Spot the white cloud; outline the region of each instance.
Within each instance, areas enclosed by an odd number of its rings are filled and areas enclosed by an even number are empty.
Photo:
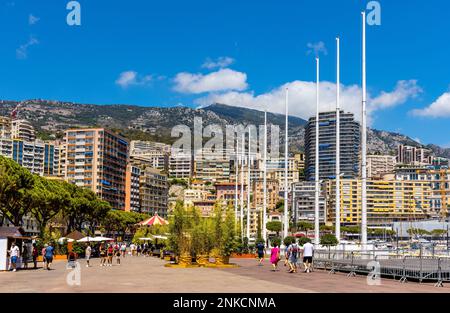
[[[405,103],[409,98],[414,98],[424,91],[422,89],[417,83],[417,80],[402,80],[397,82],[395,89],[391,92],[386,92],[382,91],[376,98],[372,99],[371,104],[374,109],[382,109],[387,108],[401,104]]]
[[[325,55],[329,54],[323,41],[318,41],[320,42],[312,43],[310,42],[306,44],[308,49],[307,54],[312,54],[312,53],[316,56],[317,56],[321,53],[323,53]]]
[[[219,70],[205,75],[203,74],[195,74],[184,72],[178,73],[174,79],[175,87],[174,85],[174,90],[181,93],[198,94],[208,92],[231,91],[231,90],[240,91],[245,90],[248,86],[246,81],[248,76],[244,73],[228,69],[221,69]]]
[[[151,82],[152,80],[152,76],[150,75],[141,76],[135,71],[129,70],[131,71],[126,71],[121,73],[119,77],[115,82],[115,83],[123,88],[126,88],[133,85],[145,85]]]
[[[33,15],[34,14],[29,14],[28,20],[29,24],[29,25],[33,25],[37,23],[40,19],[40,18]]]
[[[252,92],[238,92],[212,93],[194,101],[201,106],[205,106],[215,103],[219,103],[261,110],[266,108],[271,112],[284,114],[285,110],[285,90],[289,87],[289,110],[290,114],[306,119],[315,115],[316,107],[316,83],[305,81],[294,81],[285,84],[266,93],[257,95]],[[408,99],[417,94],[410,89],[418,90],[416,84],[398,82],[395,90],[389,93],[383,91],[379,96],[372,98],[368,94],[368,105],[367,107],[369,124],[371,122],[374,111],[382,109],[388,106],[380,104],[389,104],[389,107],[402,104]],[[341,105],[343,110],[354,113],[357,120],[360,120],[361,112],[361,90],[359,86],[355,85],[345,86],[341,84]],[[335,110],[336,100],[336,84],[324,81],[320,83],[320,111],[326,111]]]
[[[220,57],[215,60],[213,60],[209,58],[203,63],[202,67],[205,68],[210,69],[219,68],[223,68],[227,67],[232,64],[233,64],[235,60],[233,58],[229,57]]]
[[[36,38],[32,37],[30,37],[30,38],[27,42],[16,49],[16,57],[19,59],[26,59],[28,56],[28,48],[31,46],[39,44],[39,42]]]
[[[447,92],[442,95],[434,102],[427,107],[422,109],[418,109],[412,110],[412,114],[416,116],[430,117],[434,118],[443,117],[450,117],[450,92]]]

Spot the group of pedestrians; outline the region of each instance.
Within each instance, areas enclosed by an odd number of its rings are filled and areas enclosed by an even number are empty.
[[[18,267],[18,263],[21,261],[23,269],[28,269],[28,263],[30,256],[30,252],[27,244],[23,244],[22,249],[13,241],[9,250],[8,249],[11,271],[16,272]],[[51,243],[45,244],[40,252],[35,242],[34,244],[33,242],[31,250],[31,255],[33,263],[33,269],[37,269],[39,255],[42,255],[43,269],[50,271],[53,260],[54,253],[54,249]]]
[[[289,266],[288,273],[297,273],[298,269],[299,258],[303,256],[303,264],[305,273],[310,273],[313,261],[314,247],[310,242],[306,242],[303,246],[300,246],[295,240],[290,243],[286,245],[284,253],[285,259],[284,266]],[[270,262],[272,266],[272,271],[278,271],[278,264],[281,260],[281,250],[278,243],[274,243],[272,250],[271,248]],[[257,247],[258,252],[259,264],[257,265],[262,265],[264,257],[264,251],[265,249],[264,244],[260,243]]]
[[[125,257],[126,253],[126,243],[118,244],[120,243],[114,243],[104,244],[102,243],[99,248],[100,256],[100,266],[112,266],[114,257],[116,261],[116,265],[121,265],[121,257]],[[89,267],[90,251],[90,246],[88,245],[85,252],[86,256],[87,263],[87,267]],[[87,253],[89,249],[89,254]]]

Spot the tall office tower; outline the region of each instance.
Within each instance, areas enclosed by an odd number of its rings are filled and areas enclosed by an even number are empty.
[[[127,162],[129,145],[128,141],[123,137],[103,128],[91,128],[89,129],[70,129],[65,132],[66,152],[66,169],[65,176],[67,181],[81,187],[90,188],[105,201],[109,202],[114,209],[125,210],[125,183]]]
[[[7,117],[0,116],[0,138],[11,138],[11,127],[12,127],[11,123],[11,119]]]
[[[359,176],[360,168],[360,160],[359,156],[360,150],[360,125],[356,122],[352,113],[345,113],[341,110],[340,117],[340,171],[344,178],[355,178]],[[336,163],[336,111],[324,112],[319,114],[319,171],[321,180],[328,179],[334,179],[336,175],[335,165]],[[316,133],[315,129],[316,118],[312,116],[307,123],[305,133],[305,148],[306,162],[305,175],[307,180],[311,181],[315,179],[315,143]]]
[[[22,139],[22,140],[30,142],[35,140],[36,138],[34,128],[29,121],[22,119],[15,119],[17,120],[12,120],[11,127],[11,137],[14,139]]]
[[[163,217],[167,217],[168,209],[168,193],[169,187],[167,175],[163,174],[159,170],[148,167],[140,173],[140,188],[139,192],[140,202],[140,211],[144,213],[148,213],[153,214],[157,213]]]

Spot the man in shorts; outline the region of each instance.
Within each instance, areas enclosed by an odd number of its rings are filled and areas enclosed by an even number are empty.
[[[314,246],[309,242],[308,242],[303,245],[303,261],[305,269],[304,271],[305,273],[309,273],[311,270],[311,265],[313,261]]]
[[[263,265],[262,263],[264,259],[265,251],[265,247],[264,243],[260,241],[257,245],[257,252],[259,261],[258,266],[262,266]]]
[[[17,262],[20,255],[20,250],[18,246],[14,243],[12,243],[11,246],[9,253],[10,253],[10,258],[13,271],[14,272],[16,272],[17,268]]]
[[[54,253],[54,249],[51,243],[49,243],[45,250],[46,270],[50,270],[52,264]]]

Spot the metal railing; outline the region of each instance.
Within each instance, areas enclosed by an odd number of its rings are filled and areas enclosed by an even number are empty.
[[[332,251],[322,250],[317,250],[314,255],[314,267],[320,269],[326,270],[331,274],[338,272],[344,272],[350,277],[360,274],[367,275],[373,273],[382,277],[386,277],[398,280],[403,283],[409,280],[421,282],[436,282],[435,286],[442,287],[444,282],[450,282],[450,258],[443,256],[427,256],[420,254],[418,256],[412,255],[399,254],[394,251],[382,251],[378,250],[370,251],[340,251],[336,250]]]

